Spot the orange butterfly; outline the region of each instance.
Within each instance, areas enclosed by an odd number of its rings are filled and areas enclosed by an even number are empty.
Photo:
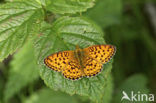
[[[116,50],[115,46],[109,45],[93,45],[95,46],[86,47],[88,48],[80,49],[77,45],[76,50],[72,51],[64,51],[55,53],[51,55],[44,59],[44,63],[50,68],[55,71],[62,72],[63,76],[66,78],[73,80],[77,80],[85,76],[86,77],[91,77],[96,75],[101,72],[103,64],[108,63],[114,54],[115,54]]]

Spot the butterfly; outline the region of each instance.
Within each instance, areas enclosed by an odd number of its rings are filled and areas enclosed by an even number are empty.
[[[116,47],[112,45],[95,45],[82,49],[78,47],[80,46],[76,46],[76,50],[63,51],[55,53],[50,55],[44,59],[44,63],[51,69],[58,72],[62,72],[63,76],[68,79],[75,80],[77,80],[83,77],[91,77],[95,76],[101,72],[103,65],[104,64],[110,61],[110,59],[114,56],[116,51]]]

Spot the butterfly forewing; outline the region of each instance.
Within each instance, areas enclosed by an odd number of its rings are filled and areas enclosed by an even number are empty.
[[[72,56],[73,58],[73,51],[65,51],[61,52],[55,53],[51,55],[44,59],[44,63],[50,68],[55,71],[61,72],[64,67],[65,69],[65,67],[71,58]]]
[[[115,53],[115,51],[116,51],[114,46],[110,45],[96,45],[86,48],[83,49],[84,53],[84,55],[88,55],[90,57],[103,64],[108,62],[112,57]]]

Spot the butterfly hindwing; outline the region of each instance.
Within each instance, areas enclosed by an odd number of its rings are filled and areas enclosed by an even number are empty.
[[[96,75],[101,72],[102,68],[102,64],[93,59],[94,58],[88,57],[84,57],[84,68],[83,68],[85,76],[87,77],[91,77]]]
[[[72,80],[77,80],[83,77],[83,73],[79,64],[77,60],[75,59],[71,59],[73,60],[69,61],[65,68],[63,69],[63,73],[62,71],[64,77]]]
[[[45,57],[44,63],[50,68],[55,71],[62,72],[62,73],[64,77],[69,79],[76,80],[81,78],[83,74],[82,75],[82,71],[78,61],[77,60],[76,58],[75,60],[74,51],[62,51],[64,52],[59,52],[51,55],[46,58]]]

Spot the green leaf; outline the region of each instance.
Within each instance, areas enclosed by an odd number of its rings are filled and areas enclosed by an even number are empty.
[[[122,4],[121,0],[98,0],[95,6],[87,11],[85,14],[87,17],[95,21],[102,27],[104,28],[109,26],[115,24],[119,23],[122,11],[121,8],[122,8]]]
[[[111,103],[112,96],[113,90],[113,84],[112,77],[110,74],[107,78],[106,84],[103,89],[102,92],[102,94],[100,98],[97,102],[98,103]],[[93,100],[92,103],[95,103]]]
[[[64,14],[67,13],[71,13],[73,14],[79,12],[83,12],[87,10],[89,8],[93,7],[94,5],[95,0],[51,0],[51,3],[48,5],[47,5],[46,9],[54,13]]]
[[[30,83],[31,83],[37,79],[38,79],[39,75],[39,73],[37,69],[38,67],[36,63],[36,61],[34,53],[34,49],[31,42],[29,43],[28,43],[22,48],[20,50],[17,54],[14,55],[13,60],[11,63],[11,69],[9,71],[9,76],[6,86],[4,94],[5,98],[4,96],[5,101],[9,99],[14,95],[17,93],[24,87]]]
[[[75,96],[71,96],[64,93],[63,92],[53,91],[47,88],[43,88],[45,89],[42,89],[39,91],[35,93],[34,93],[28,98],[23,102],[26,103],[44,103],[46,100],[46,103],[79,103],[76,97]]]
[[[113,82],[112,75],[110,75],[109,77],[108,75],[107,83],[105,84],[107,84],[104,90],[103,91],[102,102],[100,103],[111,103],[112,96],[113,92]]]
[[[135,74],[137,75],[134,75],[130,77],[122,83],[118,90],[117,91],[114,98],[113,102],[116,103],[121,103],[121,99],[123,95],[122,96],[122,91],[125,91],[126,92],[128,96],[130,96],[132,91],[137,94],[140,90],[140,93],[144,94],[148,94],[149,92],[149,90],[147,88],[147,79],[144,75],[140,74]],[[131,101],[123,100],[123,103],[131,103]],[[150,103],[147,101],[143,101],[145,102],[141,101],[141,102],[138,101],[137,103]]]
[[[0,61],[1,61],[9,55],[16,51],[18,48],[22,46],[27,39],[35,35],[36,33],[39,29],[41,20],[43,19],[43,12],[41,6],[37,2],[28,0],[28,1],[23,2],[17,1],[0,5]]]
[[[80,80],[76,81],[69,80],[64,78],[61,73],[55,72],[48,68],[44,65],[44,58],[45,58],[49,55],[56,52],[66,50],[73,50],[75,49],[75,45],[78,45],[83,48],[96,44],[105,44],[105,42],[103,38],[103,33],[102,33],[100,28],[95,25],[94,23],[87,19],[82,17],[61,17],[54,22],[51,28],[44,29],[44,31],[42,31],[42,36],[35,42],[36,53],[40,67],[40,74],[46,85],[53,89],[58,90],[60,90],[70,94],[70,95],[77,94],[84,96],[87,96],[94,101],[96,101],[101,98],[103,92],[100,90],[103,90],[107,80],[107,75],[109,75],[112,67],[110,63],[105,64],[102,73],[101,72],[98,76],[91,78],[84,78]]]

